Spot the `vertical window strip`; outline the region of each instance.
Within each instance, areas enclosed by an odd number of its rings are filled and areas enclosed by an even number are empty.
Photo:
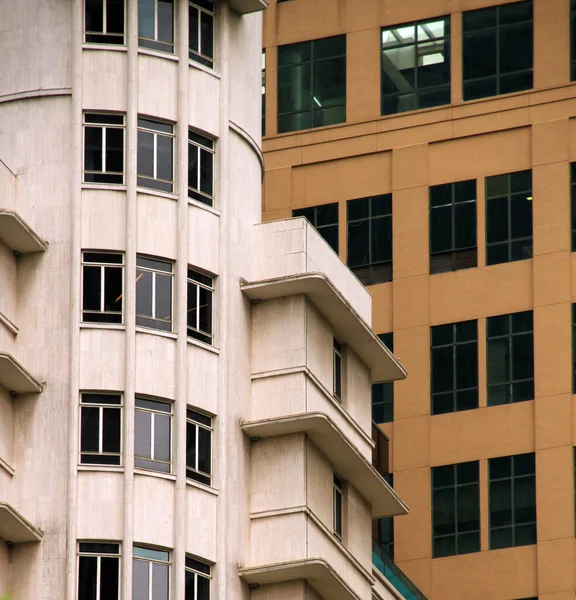
[[[394,418],[394,382],[388,382],[384,383],[372,384],[372,420],[378,424],[383,423],[392,422]],[[378,334],[378,338],[393,352],[393,333]]]
[[[136,401],[135,452],[135,467],[167,473],[171,473],[172,439],[172,407],[171,403],[157,401],[137,396]],[[166,423],[167,427],[166,435],[168,439],[157,438],[157,430],[161,427],[162,423]]]
[[[133,600],[168,600],[170,587],[170,573],[171,559],[170,552],[142,546],[133,546]]]
[[[185,596],[186,600],[210,600],[210,593],[212,574],[211,566],[203,561],[192,557],[186,556],[185,563]]]
[[[343,533],[343,487],[342,480],[334,473],[333,480],[333,516],[334,514],[333,529],[334,533],[337,538],[342,541]]]
[[[138,117],[138,124],[137,185],[169,193],[173,193],[174,169],[174,128],[172,124]]]
[[[195,410],[189,409],[187,411],[187,478],[195,480],[206,485],[211,485],[212,481],[212,418]],[[208,468],[202,468],[201,463],[202,457]],[[201,447],[201,437],[204,437],[204,447]],[[201,432],[205,432],[203,436]]]
[[[122,323],[123,317],[124,256],[120,253],[83,251],[82,256],[82,321],[96,323]]]
[[[189,267],[187,283],[188,287],[187,312],[187,336],[211,345],[213,344],[213,310],[214,282],[213,278]]]
[[[215,142],[211,139],[189,130],[188,159],[188,196],[197,200],[209,206],[213,206],[214,200],[214,163],[215,153],[214,148]]]
[[[125,126],[125,118],[123,114],[84,113],[83,117],[84,123],[84,160],[83,183],[95,183],[115,185],[124,185]]]
[[[214,65],[214,7],[211,0],[191,0],[189,3],[189,56],[190,60],[197,62],[212,69]]]
[[[81,402],[80,411],[81,415],[80,438],[80,464],[111,465],[121,465],[122,432],[122,396],[118,394],[95,393],[83,392],[81,396]]]
[[[150,258],[139,255],[137,259],[136,286],[136,325],[165,331],[172,332],[173,296],[173,263],[166,261]]]

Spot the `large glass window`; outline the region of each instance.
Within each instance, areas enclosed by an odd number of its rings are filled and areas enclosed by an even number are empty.
[[[383,115],[431,107],[450,103],[450,17],[443,17],[434,19],[382,29],[381,34],[382,88],[381,109]]]
[[[204,562],[186,555],[185,564],[185,600],[210,600],[211,566]]]
[[[186,443],[187,449],[186,466],[187,477],[207,485],[211,485],[212,462],[212,418],[204,414],[192,409],[187,409],[187,430]]]
[[[341,479],[334,473],[333,480],[333,530],[334,534],[338,539],[342,540],[343,534],[343,484]]]
[[[93,393],[81,393],[81,418],[80,463],[98,465],[121,465],[122,422],[121,418],[122,410],[122,398],[120,394]]]
[[[346,121],[346,35],[281,46],[278,49],[278,132],[280,133],[340,123]]]
[[[123,279],[124,259],[123,254],[103,252],[82,252],[82,271],[83,275],[82,290],[82,321],[97,323],[122,323],[123,315]]]
[[[392,280],[392,194],[383,195],[347,201],[347,265],[364,285],[375,284]]]
[[[137,256],[136,289],[136,325],[166,331],[172,331],[172,296],[173,274],[173,263],[142,256]]]
[[[212,0],[192,0],[189,4],[189,58],[206,66],[212,68],[214,63],[214,8]]]
[[[535,453],[528,453],[519,455],[489,459],[489,531],[490,549],[494,549],[536,544],[536,505],[535,482]]]
[[[124,115],[88,113],[84,113],[84,162],[83,181],[87,183],[124,184],[124,158],[125,120]]]
[[[436,558],[480,551],[480,519],[479,496],[479,461],[472,461],[456,464],[436,467],[432,467],[432,529],[433,557]]]
[[[171,473],[171,431],[172,405],[168,402],[162,402],[142,397],[135,397],[135,456],[134,463],[135,467],[168,473]]]
[[[169,588],[170,556],[169,552],[141,546],[134,546],[133,551],[133,585],[132,600],[169,600]]]
[[[534,359],[533,336],[533,311],[527,311],[506,315],[495,316],[487,319],[487,367],[488,383],[487,396],[488,406],[492,406],[529,400],[534,399]]]
[[[138,0],[138,24],[139,46],[168,53],[174,53],[174,11],[173,0]]]
[[[533,4],[532,0],[525,1],[491,7],[463,13],[463,100],[468,100],[531,89],[533,85]]]
[[[394,418],[394,382],[372,384],[372,420],[377,423],[383,423],[392,422]],[[378,338],[393,352],[393,333],[378,334]]]
[[[213,197],[214,177],[214,140],[213,140],[189,130],[188,157],[188,196],[212,207],[214,201]]]
[[[138,186],[145,187],[167,192],[173,192],[173,155],[174,137],[172,124],[151,120],[139,117],[138,122],[137,182]]]
[[[188,288],[187,333],[188,337],[194,338],[209,344],[213,344],[213,320],[212,315],[214,287],[213,278],[188,267],[188,278],[187,282]]]
[[[78,600],[118,600],[119,596],[120,550],[120,545],[116,543],[90,542],[79,542],[78,547]]]
[[[431,411],[433,415],[473,409],[478,408],[478,344],[477,321],[472,320],[459,323],[435,326],[431,328]]]
[[[338,203],[332,203],[323,205],[293,210],[293,217],[306,217],[309,221],[332,248],[338,254]]]
[[[85,0],[85,20],[84,24],[85,32],[85,43],[122,45],[125,43],[124,36],[125,28],[124,5],[124,0]]]
[[[477,267],[476,217],[476,180],[468,180],[459,182],[439,185],[430,187],[429,195],[430,209],[430,274]]]
[[[394,517],[386,517],[373,520],[373,535],[380,546],[380,548],[388,554],[393,561],[394,557]],[[393,474],[391,473],[383,476],[389,485],[393,488]]]
[[[532,258],[533,251],[532,244],[532,177],[531,170],[508,174],[486,177],[486,264],[491,265],[528,259]]]

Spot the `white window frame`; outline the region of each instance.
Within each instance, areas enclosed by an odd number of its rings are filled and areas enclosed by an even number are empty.
[[[188,476],[188,468],[200,475],[210,479],[210,483],[203,485],[212,485],[213,473],[213,444],[214,438],[213,434],[214,430],[213,423],[213,417],[202,412],[191,406],[187,406],[186,421],[187,425],[189,423],[195,426],[196,430],[196,442],[195,449],[196,463],[194,468],[186,466],[187,479],[193,481],[197,481],[197,480]],[[210,432],[210,472],[208,473],[202,471],[198,468],[199,452],[199,439],[198,430],[201,428]],[[199,414],[210,420],[210,426],[199,422],[189,415],[190,412]]]
[[[80,561],[82,557],[93,557],[97,558],[96,589],[96,600],[109,600],[106,598],[101,598],[100,593],[100,585],[101,559],[113,557],[118,559],[118,600],[122,597],[121,593],[122,581],[122,565],[121,544],[118,542],[112,542],[96,540],[79,540],[77,543],[77,565],[78,573],[76,585],[76,596],[78,598],[80,581],[79,579],[80,567]],[[118,546],[118,553],[100,553],[81,551],[79,546],[82,544],[106,544]]]
[[[106,113],[94,111],[85,111],[83,114],[83,130],[82,143],[83,147],[82,156],[82,182],[87,185],[103,185],[124,186],[126,183],[125,177],[126,167],[126,117],[124,113]],[[107,129],[117,129],[122,130],[122,140],[123,172],[119,173],[114,171],[107,172],[106,168],[106,135]],[[102,151],[102,171],[87,171],[85,168],[86,146],[86,127],[95,128],[100,128],[102,131],[101,145]],[[86,181],[86,173],[106,175],[121,175],[123,181],[119,182]],[[93,115],[105,118],[109,116],[122,118],[122,124],[112,123],[103,123],[91,122],[87,120],[91,114]]]
[[[212,345],[214,342],[214,309],[215,287],[215,277],[211,275],[204,273],[193,267],[188,266],[187,277],[187,295],[188,293],[188,284],[196,285],[196,300],[197,312],[195,320],[196,322],[196,327],[189,327],[187,322],[187,337],[193,339]],[[202,288],[209,291],[211,295],[211,332],[207,332],[202,330],[199,325],[200,321],[200,288]],[[211,279],[211,287],[189,276],[191,271],[203,276]],[[203,340],[199,340],[196,336],[189,334],[190,330],[197,332],[200,334],[210,338],[209,342]]]
[[[140,315],[136,312],[136,317],[140,317],[153,320],[164,321],[170,324],[170,330],[165,330],[147,325],[137,324],[136,326],[158,331],[163,331],[172,332],[174,325],[174,262],[160,258],[138,254],[136,267],[137,271],[136,280],[136,301],[138,292],[137,285],[139,277],[138,270],[152,273],[152,296],[151,300],[152,306],[152,316]],[[171,287],[171,296],[170,317],[169,321],[156,317],[156,282],[157,274],[170,277]],[[152,268],[138,265],[138,258],[148,259],[170,265],[170,272],[166,271],[156,270]]]
[[[171,43],[158,39],[159,17],[158,4],[159,0],[152,0],[154,5],[154,38],[152,39],[141,36],[138,30],[138,46],[145,49],[174,55],[176,46],[176,23],[177,17],[176,12],[177,8],[176,4],[176,0],[172,0],[172,35],[173,39]],[[172,46],[172,50],[170,51],[144,45],[140,45],[140,39],[149,40],[158,44],[164,44],[167,46]],[[140,9],[139,0],[138,1],[138,10]]]
[[[198,576],[208,580],[209,584],[209,598],[213,597],[212,596],[212,565],[204,560],[202,560],[193,556],[186,555],[185,570],[186,572],[194,574],[194,589],[193,600],[198,600]],[[200,563],[206,566],[209,570],[209,574],[203,573],[192,567],[187,564],[188,559],[190,559]]]
[[[126,1],[123,0],[123,34],[115,33],[109,33],[107,30],[107,10],[108,0],[102,0],[103,31],[86,31],[86,0],[83,1],[83,21],[84,37],[83,42],[87,44],[103,45],[107,45],[105,41],[94,42],[86,39],[86,35],[118,36],[122,35],[123,40],[122,43],[109,43],[109,45],[119,47],[126,46]]]
[[[94,466],[101,466],[105,468],[122,466],[123,462],[123,455],[122,451],[123,445],[123,422],[124,418],[123,411],[124,406],[122,393],[91,391],[84,390],[80,394],[80,425],[82,422],[82,409],[85,407],[99,409],[99,450],[96,452],[89,452],[83,453],[81,449],[82,437],[82,430],[79,426],[79,466],[89,465]],[[118,454],[103,452],[103,420],[104,408],[116,409],[120,411],[120,449]],[[82,458],[83,454],[97,454],[103,456],[119,456],[119,464],[82,462]],[[117,404],[84,403],[82,400],[84,395],[89,395],[96,394],[102,396],[109,396],[119,398],[120,402]]]
[[[113,325],[123,324],[124,320],[125,274],[125,258],[123,252],[104,251],[94,250],[82,250],[82,291],[81,314],[81,323]],[[92,314],[118,314],[118,312],[105,311],[104,307],[105,299],[105,269],[110,268],[120,269],[122,274],[122,287],[121,291],[122,299],[122,310],[120,314],[120,321],[115,323],[104,321],[84,321],[84,312]],[[85,311],[83,307],[84,283],[84,267],[95,267],[100,268],[100,284],[101,286],[100,311]],[[120,256],[123,262],[117,263],[91,262],[85,260],[85,254],[107,254],[115,256]]]
[[[198,174],[195,187],[191,186],[188,180],[188,196],[209,206],[214,206],[215,164],[215,150],[216,140],[189,128],[188,143],[188,160],[190,160],[191,145],[197,155]],[[211,183],[212,193],[211,195],[201,191],[202,176],[201,171],[201,152],[211,155],[212,167],[212,179]],[[192,139],[191,136],[207,141],[204,143],[196,139]]]
[[[196,10],[198,14],[198,37],[199,47],[198,52],[189,47],[189,59],[210,68],[214,67],[215,57],[210,57],[202,53],[203,44],[202,33],[202,28],[201,13],[209,14],[212,18],[212,53],[215,54],[215,40],[216,26],[215,9],[213,5],[212,11],[201,6],[194,0],[188,0],[189,10],[192,8]],[[206,62],[210,62],[209,66]],[[197,57],[201,59],[199,61]]]
[[[168,566],[168,599],[171,595],[170,591],[171,583],[171,554],[170,550],[161,549],[138,544],[134,544],[133,549],[132,558],[133,562],[137,560],[148,563],[148,585],[149,595],[148,599],[142,599],[140,598],[132,600],[154,600],[152,582],[152,572],[153,574],[152,566],[154,563],[159,564],[163,564]],[[136,548],[140,548],[147,552],[163,553],[168,555],[167,561],[157,558],[138,556],[135,552]]]
[[[343,480],[334,472],[333,479],[333,533],[341,542],[343,538],[344,521],[343,517],[344,513],[344,487]],[[340,496],[340,531],[338,531],[337,522],[337,496]]]
[[[162,193],[174,193],[176,161],[175,150],[175,127],[174,123],[151,118],[142,115],[138,115],[138,122],[137,131],[152,134],[153,136],[153,175],[151,178],[137,172],[137,179],[143,179],[149,181],[157,181],[169,184],[171,188],[169,191],[160,189],[137,181],[137,186],[158,191]],[[171,139],[172,171],[170,180],[160,179],[158,176],[158,137],[161,136]],[[159,125],[169,126],[172,132],[165,132],[147,125],[140,124],[140,121],[145,121],[149,123],[156,123]],[[139,151],[137,138],[137,153]]]
[[[150,414],[151,416],[150,420],[151,424],[149,441],[150,443],[150,457],[136,455],[134,451],[135,458],[139,458],[146,460],[163,464],[168,464],[169,470],[165,471],[153,469],[141,466],[135,465],[135,468],[159,473],[170,474],[173,472],[173,463],[174,411],[173,402],[165,399],[161,399],[137,394],[135,398],[135,406],[134,410]],[[170,421],[170,458],[168,461],[155,458],[155,442],[155,415],[168,416]],[[170,412],[157,410],[150,408],[138,406],[136,404],[139,399],[169,405],[170,407]]]

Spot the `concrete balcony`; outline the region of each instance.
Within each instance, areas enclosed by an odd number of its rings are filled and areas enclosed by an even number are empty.
[[[265,0],[229,0],[230,6],[235,10],[242,15],[263,10],[268,7],[268,2]]]
[[[7,544],[15,544],[29,542],[37,542],[41,540],[43,536],[43,532],[34,526],[9,504],[5,502],[0,502],[0,536]]]
[[[10,393],[14,395],[30,393],[41,393],[44,385],[31,375],[16,359],[6,352],[0,352],[0,384],[7,389]]]
[[[12,210],[0,209],[0,240],[8,246],[12,251],[18,255],[45,251],[47,247],[47,243],[42,240],[22,218],[19,214]]]

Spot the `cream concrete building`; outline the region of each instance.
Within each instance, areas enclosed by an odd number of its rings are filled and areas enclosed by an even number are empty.
[[[398,591],[372,566],[371,519],[406,513],[408,509],[379,473],[379,449],[372,440],[371,383],[405,378],[405,370],[371,330],[371,296],[304,218],[260,224],[263,161],[260,146],[260,61],[263,0],[0,0],[0,493],[0,596],[10,592],[12,600],[218,600],[255,599],[362,600],[398,598]]]

